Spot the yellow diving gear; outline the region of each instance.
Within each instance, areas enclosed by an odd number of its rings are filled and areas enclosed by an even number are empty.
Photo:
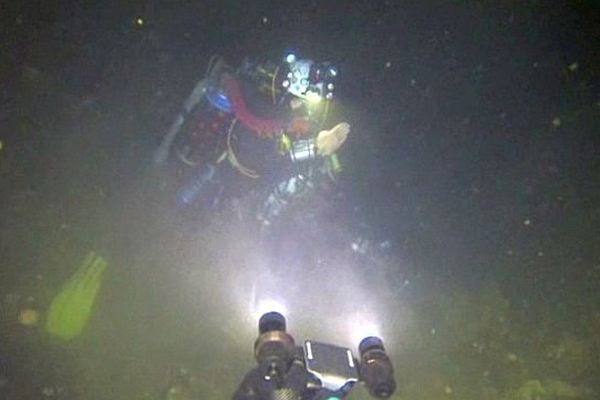
[[[48,333],[65,340],[69,340],[79,335],[87,323],[90,317],[94,302],[101,285],[103,274],[107,266],[107,262],[104,259],[93,252],[89,252],[77,271],[65,285],[61,291],[52,301],[48,311],[45,328]]]
[[[343,168],[338,156],[336,153],[334,153],[330,155],[328,159],[329,163],[329,170],[334,173],[338,173],[342,171]]]
[[[236,169],[243,175],[250,178],[255,179],[260,178],[260,175],[255,171],[251,169],[246,167],[240,163],[235,153],[231,144],[231,136],[238,119],[236,118],[232,120],[232,121],[228,131],[227,138],[227,158],[232,166]],[[221,161],[223,156],[222,155],[220,159]]]
[[[292,147],[292,142],[289,136],[284,133],[279,137],[278,150],[281,155],[287,154],[291,149]]]

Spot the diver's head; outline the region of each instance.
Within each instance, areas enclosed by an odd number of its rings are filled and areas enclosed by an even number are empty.
[[[337,68],[329,62],[315,62],[309,59],[298,59],[295,54],[289,53],[285,58],[285,64],[287,67],[287,74],[281,85],[288,91],[288,93],[311,103],[318,103],[325,100],[331,100],[333,97],[333,92],[335,88],[335,83],[338,73]]]

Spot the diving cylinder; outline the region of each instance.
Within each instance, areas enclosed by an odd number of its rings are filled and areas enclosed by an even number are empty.
[[[263,225],[270,225],[273,219],[277,218],[282,212],[288,202],[292,200],[292,198],[299,195],[312,185],[305,176],[301,174],[299,174],[281,182],[273,188],[258,214],[257,218],[262,221]]]
[[[193,176],[177,191],[177,200],[180,205],[185,206],[190,206],[195,203],[199,196],[204,193],[209,206],[215,205],[218,200],[223,187],[215,179],[217,172],[216,167],[210,164],[207,164],[197,170]]]

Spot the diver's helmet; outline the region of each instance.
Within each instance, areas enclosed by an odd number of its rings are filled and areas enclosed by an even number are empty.
[[[285,90],[292,95],[312,103],[317,103],[323,100],[332,100],[335,87],[335,81],[338,74],[337,68],[330,63],[326,62],[317,63],[308,59],[298,59],[293,53],[289,53],[284,59],[286,65],[288,69],[287,75],[281,84]]]

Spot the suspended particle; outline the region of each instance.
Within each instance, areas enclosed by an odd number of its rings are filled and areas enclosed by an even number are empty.
[[[145,23],[144,19],[140,17],[137,17],[135,21],[135,24],[139,27],[143,26]]]
[[[574,62],[568,66],[569,71],[574,72],[578,69],[579,66],[578,62]]]

